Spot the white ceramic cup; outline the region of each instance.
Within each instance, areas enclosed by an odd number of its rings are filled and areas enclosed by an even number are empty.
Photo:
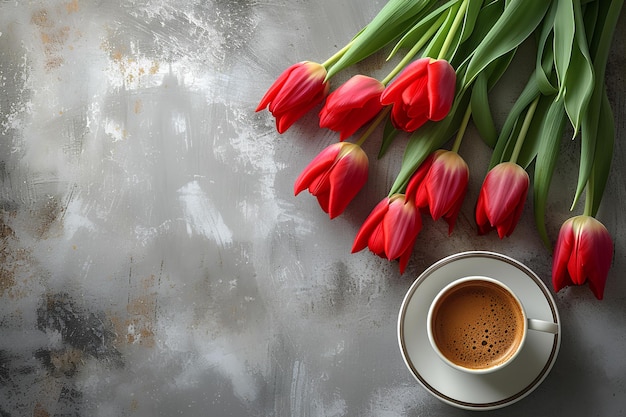
[[[524,307],[520,300],[506,285],[492,278],[480,276],[469,276],[454,281],[442,289],[433,300],[428,311],[427,324],[427,332],[431,346],[441,359],[450,366],[464,372],[476,374],[485,374],[500,369],[513,361],[522,349],[529,330],[558,334],[558,324],[551,322],[527,317]]]

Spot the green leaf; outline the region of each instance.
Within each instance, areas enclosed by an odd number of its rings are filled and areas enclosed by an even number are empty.
[[[523,118],[529,105],[539,96],[540,91],[534,71],[525,87],[507,115],[499,136],[491,158],[489,169],[493,168],[497,164],[505,160],[504,155],[508,154],[509,156],[514,146],[514,142]]]
[[[600,17],[601,11],[610,3],[606,2],[595,1],[585,6],[585,31],[589,40],[589,50],[592,51],[591,54],[598,49],[598,42],[600,37],[596,35],[602,30],[597,30],[598,22],[600,22]],[[603,9],[602,6],[606,6]]]
[[[492,115],[488,98],[488,74],[482,71],[478,76],[473,84],[471,96],[472,119],[482,139],[489,147],[494,148],[497,142],[498,135]]]
[[[588,53],[583,52],[578,48],[574,48],[572,52],[572,60],[566,77],[564,90],[565,102],[565,107],[571,123],[574,129],[574,136],[577,135],[583,115],[586,111],[594,88],[594,72],[589,58]]]
[[[513,59],[515,55],[516,50],[513,50],[508,53],[502,56],[488,66],[485,71],[488,75],[488,90],[490,91],[505,73]]]
[[[581,127],[581,143],[579,169],[577,187],[572,206],[573,210],[587,184],[592,170],[595,153],[599,120],[600,103],[597,98],[601,95],[595,90],[587,112],[583,117]]]
[[[593,2],[586,4],[584,8],[584,26],[587,39],[591,41],[589,45],[591,51],[596,49],[593,43],[593,36],[596,31],[595,31],[599,13],[600,4],[601,2],[597,1],[593,1]]]
[[[452,64],[456,67],[467,66],[462,61],[469,61],[468,57],[471,57],[475,50],[487,34],[490,28],[492,28],[500,17],[504,9],[504,0],[496,0],[481,8],[473,29],[469,36],[459,47],[459,54],[453,58]]]
[[[417,43],[421,41],[433,27],[440,27],[443,23],[445,21],[446,13],[450,7],[459,2],[459,0],[452,0],[439,7],[417,22],[396,44],[389,55],[387,59],[391,59],[401,48],[412,48]]]
[[[615,128],[613,114],[609,100],[605,89],[604,88],[601,106],[597,135],[599,139],[597,144],[593,166],[591,176],[593,179],[593,188],[591,206],[591,216],[595,217],[599,208],[610,172],[611,164],[613,156],[615,136]]]
[[[393,125],[390,118],[387,119],[385,126],[383,130],[383,136],[381,146],[378,155],[378,159],[381,159],[385,154],[396,137],[399,132]]]
[[[489,147],[494,148],[498,139],[498,135],[492,115],[491,108],[489,102],[488,92],[490,91],[507,69],[514,55],[514,50],[492,62],[483,72],[481,72],[472,86],[471,101],[472,115],[472,119],[482,139]]]
[[[551,2],[543,0],[512,0],[507,3],[503,13],[481,42],[477,47],[469,63],[463,84],[466,86],[473,82],[476,77],[483,70],[494,60],[519,46],[537,27],[545,15]]]
[[[594,89],[587,110],[583,116],[581,123],[581,156],[577,186],[573,202],[572,208],[576,205],[585,188],[590,175],[595,157],[596,141],[603,97],[604,81],[607,61],[612,39],[624,0],[614,0],[609,3],[608,1],[601,2],[596,27],[600,30],[593,34],[591,54],[593,59],[595,76]]]
[[[423,54],[425,56],[434,57],[438,57],[441,50],[451,30],[452,26],[461,5],[461,1],[451,7],[447,12],[444,23],[442,24],[425,50]],[[455,51],[458,46],[460,38],[460,32],[456,31],[452,42],[454,46],[451,50]],[[454,52],[450,55],[453,56]]]
[[[553,51],[550,44],[546,44],[540,57],[538,52],[536,67],[536,76],[539,89],[543,95],[552,95],[558,92],[557,86],[551,81],[553,70]]]
[[[341,58],[327,69],[327,80],[342,70],[364,59],[403,35],[414,25],[416,21],[423,17],[437,1],[431,0],[389,0],[381,10],[363,30],[354,38],[350,47]]]
[[[572,0],[557,0],[556,16],[554,17],[553,26],[554,35],[553,40],[554,62],[560,86],[559,93],[563,95],[564,89],[564,82],[571,57],[576,28],[576,22],[574,16],[574,6]]]
[[[579,1],[574,1],[574,10],[576,25],[575,38],[571,48],[570,62],[567,71],[564,75],[563,83],[561,87],[562,91],[565,96],[565,106],[567,113],[574,128],[574,137],[577,134],[582,116],[585,112],[594,89],[594,70],[588,48],[586,34],[583,27],[584,23]]]
[[[557,9],[556,4],[552,4],[544,20],[541,31],[538,36],[537,46],[536,69],[536,75],[539,88],[542,94],[547,95],[553,95],[559,90],[551,81],[551,77],[554,67],[553,29],[554,17]]]
[[[461,35],[460,42],[464,42],[470,37],[474,30],[479,15],[482,8],[482,2],[474,0],[475,1],[469,0],[468,6],[466,11]]]
[[[542,138],[545,133],[545,130],[551,128],[551,126],[545,126],[546,119],[548,116],[548,112],[555,100],[555,96],[547,96],[539,95],[539,101],[533,115],[529,129],[526,134],[517,162],[521,166],[527,169],[536,157],[539,149]]]
[[[551,248],[551,241],[548,235],[545,223],[545,210],[551,182],[559,154],[560,145],[563,135],[566,120],[563,100],[559,99],[551,102],[544,119],[540,131],[539,146],[537,150],[533,182],[534,207],[534,216],[537,229],[546,247]]]

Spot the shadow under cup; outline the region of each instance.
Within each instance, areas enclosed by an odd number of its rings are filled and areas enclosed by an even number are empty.
[[[522,348],[528,328],[528,321],[521,302],[508,288],[496,280],[485,277],[466,277],[453,282],[443,289],[434,300],[429,310],[428,319],[428,334],[431,344],[440,357],[451,366],[463,371],[473,373],[485,373],[494,371],[511,362]]]

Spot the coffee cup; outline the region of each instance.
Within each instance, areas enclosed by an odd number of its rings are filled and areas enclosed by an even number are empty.
[[[513,361],[522,349],[527,336],[528,331],[538,331],[557,334],[559,324],[551,322],[527,317],[524,307],[517,296],[504,284],[492,278],[480,276],[469,276],[454,281],[442,289],[434,299],[429,308],[427,320],[427,332],[431,346],[442,360],[452,367],[461,371],[474,374],[485,374],[500,369]]]

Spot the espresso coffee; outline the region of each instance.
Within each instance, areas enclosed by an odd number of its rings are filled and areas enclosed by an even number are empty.
[[[454,364],[466,368],[479,370],[496,366],[505,362],[514,354],[523,340],[524,316],[520,306],[513,296],[504,289],[496,284],[487,281],[473,280],[462,283],[446,292],[439,300],[433,311],[431,323],[435,342],[441,353]]]

